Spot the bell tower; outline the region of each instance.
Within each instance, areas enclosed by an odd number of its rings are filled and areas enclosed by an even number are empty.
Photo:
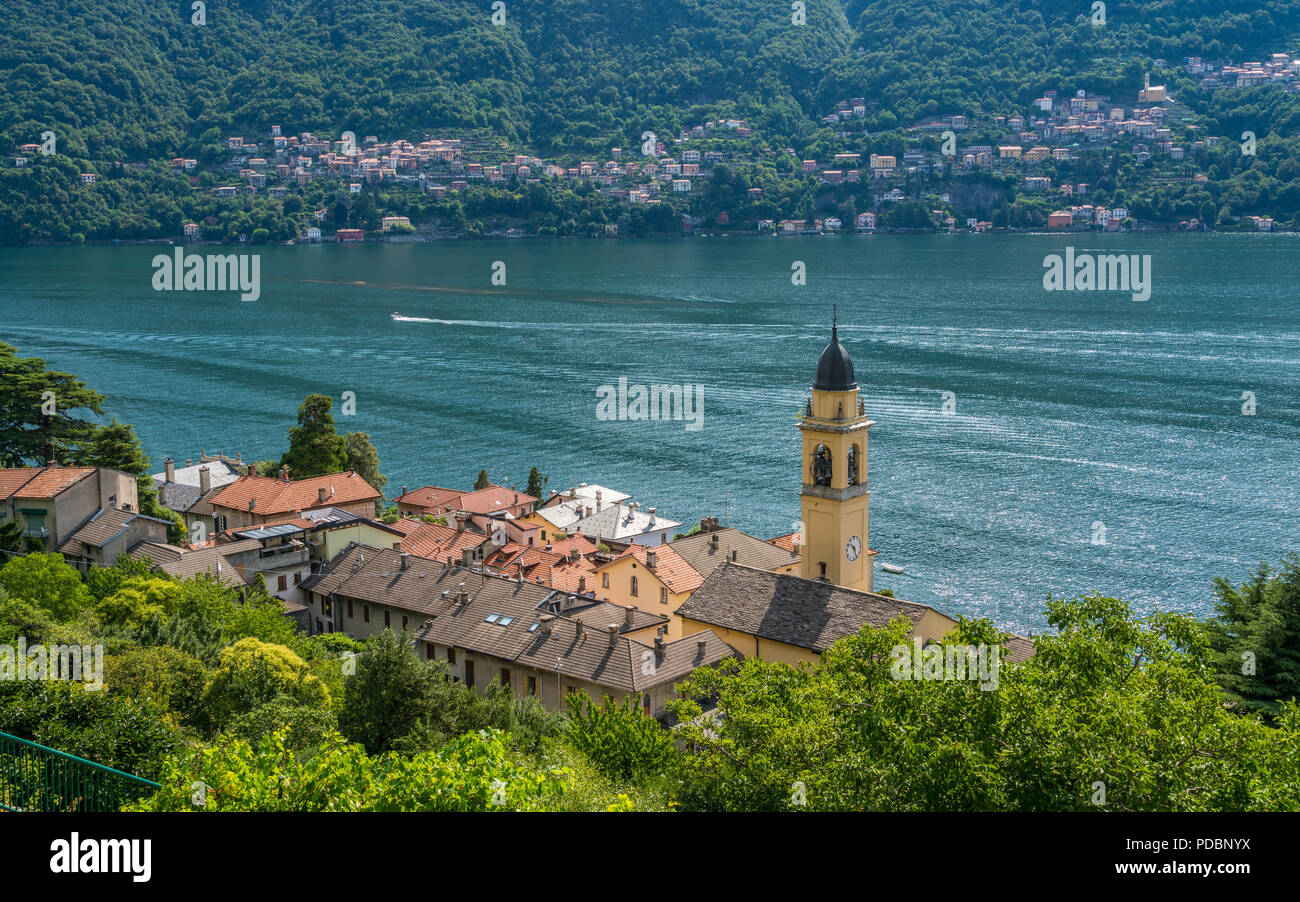
[[[799,427],[802,433],[802,466],[801,517],[803,525],[802,574],[805,578],[826,580],[837,585],[862,591],[873,591],[875,553],[868,546],[867,436],[872,423],[865,414],[851,359],[838,339],[837,324],[833,319],[832,336],[818,362],[815,381]]]

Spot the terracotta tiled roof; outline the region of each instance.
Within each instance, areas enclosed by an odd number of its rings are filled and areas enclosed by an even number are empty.
[[[423,486],[394,498],[395,503],[441,510],[449,506],[455,508],[460,497],[464,493],[458,490],[433,486]]]
[[[768,540],[769,543],[777,547],[795,554],[796,538],[801,535],[797,531],[786,535],[778,536]]]
[[[632,543],[623,553],[618,555],[614,560],[596,567],[597,571],[607,568],[630,556],[652,573],[674,594],[694,591],[702,584],[704,577],[669,545],[646,546]],[[647,563],[649,551],[655,554],[656,564],[652,570]]]
[[[575,534],[559,540],[554,540],[543,547],[552,551],[557,552],[567,557],[575,547],[582,557],[595,553],[598,545],[595,541],[582,534]]]
[[[733,528],[724,528],[706,532],[701,532],[673,541],[670,546],[675,551],[702,575],[707,576],[723,563],[729,561],[764,570],[772,570],[800,563],[801,558],[791,550],[786,550]]]
[[[20,468],[8,468],[0,469],[0,500],[6,500],[45,468],[35,467],[22,467]]]
[[[18,468],[0,471],[5,476],[0,476],[0,499],[6,499],[10,497],[45,499],[53,498],[73,484],[94,474],[97,469],[92,467],[43,467],[39,468]]]
[[[547,572],[543,578],[545,583],[559,590],[567,592],[591,591],[595,589],[595,581],[594,577],[595,565],[591,560],[584,558],[577,562],[565,560],[549,567]]]
[[[399,521],[406,536],[401,540],[401,550],[417,555],[442,560],[449,554],[459,560],[463,550],[477,548],[488,540],[487,536],[467,530],[459,531],[451,527],[403,518],[405,522]],[[414,521],[414,527],[409,526]]]
[[[499,510],[505,510],[513,506],[534,502],[538,499],[506,487],[493,485],[483,489],[462,495],[459,502],[460,508],[473,513],[489,513]]]
[[[864,624],[882,627],[901,615],[916,624],[931,608],[899,599],[847,589],[827,582],[752,568],[727,562],[715,570],[677,610],[677,616],[803,648],[819,653],[841,638],[858,633]]]
[[[257,502],[251,510],[260,516],[291,513],[324,506],[331,506],[380,498],[380,494],[353,470],[342,473],[289,481],[265,476],[242,476],[207,499],[212,506],[247,511],[251,501]],[[321,502],[319,492],[322,488],[326,490],[326,498]]]

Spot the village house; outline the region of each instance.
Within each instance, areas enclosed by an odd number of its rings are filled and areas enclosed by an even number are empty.
[[[670,642],[658,635],[648,644],[629,637],[625,632],[644,632],[654,620],[521,580],[493,576],[457,565],[358,545],[339,557],[320,574],[304,582],[312,623],[363,638],[386,629],[413,631],[422,658],[441,661],[453,679],[480,690],[495,681],[520,697],[537,697],[548,710],[561,710],[567,693],[584,693],[591,699],[636,697],[646,714],[659,715],[674,696],[673,687],[698,667],[714,664],[735,653],[707,630],[688,640]],[[598,627],[591,621],[608,620]],[[585,614],[585,620],[568,614]]]
[[[536,507],[526,519],[540,528],[539,539],[544,543],[553,541],[557,538],[575,531],[580,521],[602,511],[606,505],[627,502],[632,496],[597,484],[582,483],[573,485],[568,492],[563,494],[553,491],[545,503]]]
[[[216,531],[261,524],[321,508],[337,508],[363,516],[373,516],[380,494],[354,471],[291,481],[287,468],[282,468],[279,477],[244,475],[218,491],[205,501],[211,508]]]
[[[122,555],[127,555],[130,549],[140,542],[166,542],[169,521],[143,515],[135,511],[108,508],[96,511],[88,521],[70,535],[56,550],[63,555],[67,563],[85,572],[92,566],[110,567],[114,565]]]
[[[601,600],[611,603],[669,617],[666,634],[671,639],[681,638],[680,623],[672,616],[678,608],[703,581],[703,577],[668,544],[650,547],[633,543],[610,561],[596,566],[594,572],[600,581],[594,589]]]
[[[401,494],[393,500],[402,516],[442,515],[460,511],[478,514],[504,513],[515,518],[525,518],[531,513],[538,499],[514,489],[493,484],[481,490],[464,491],[433,486],[424,486],[409,492],[404,485]]]
[[[123,471],[107,468],[50,466],[0,469],[0,523],[17,522],[30,547],[42,546],[47,549],[57,549],[101,511],[138,512],[137,482],[134,476]]]

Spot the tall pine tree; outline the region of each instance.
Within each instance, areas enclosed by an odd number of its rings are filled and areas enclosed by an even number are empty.
[[[289,449],[281,458],[281,466],[289,466],[290,478],[307,478],[341,472],[347,468],[346,440],[335,432],[335,422],[330,412],[333,404],[331,397],[320,394],[310,394],[298,408],[297,425],[289,430]]]

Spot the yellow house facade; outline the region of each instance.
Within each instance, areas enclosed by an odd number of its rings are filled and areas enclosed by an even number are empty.
[[[614,560],[595,568],[594,574],[596,598],[649,613],[666,615],[670,618],[666,626],[666,636],[670,641],[682,638],[681,624],[674,615],[678,609],[703,582],[703,577],[668,545],[648,546],[633,544]]]

